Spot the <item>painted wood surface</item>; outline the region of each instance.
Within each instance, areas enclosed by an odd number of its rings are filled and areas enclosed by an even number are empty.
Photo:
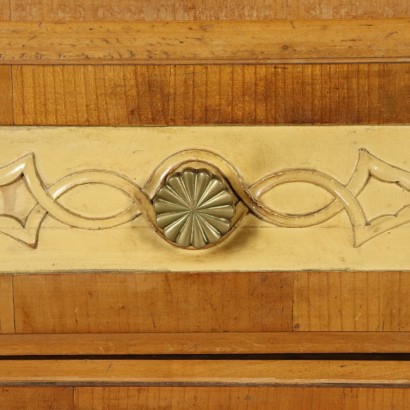
[[[214,22],[207,24],[201,22],[133,23],[48,23],[2,23],[2,34],[0,38],[0,61],[4,64],[72,64],[154,64],[272,63],[321,62],[409,62],[410,30],[409,19],[348,20],[335,20],[331,22],[302,20],[266,22]]]
[[[220,65],[194,66],[190,65],[172,66],[12,66],[13,81],[9,82],[9,72],[3,76],[3,88],[13,89],[13,108],[8,93],[2,94],[8,98],[5,102],[1,124],[32,125],[190,125],[213,124],[366,124],[410,123],[410,64],[306,64],[302,65],[246,65],[238,66]]]
[[[408,134],[408,127],[295,127],[103,128],[5,128],[1,129],[2,148],[0,158],[2,165],[13,164],[2,170],[2,208],[0,246],[2,272],[26,273],[29,265],[30,273],[103,271],[112,272],[176,272],[329,271],[406,271],[409,267],[407,248],[409,191]],[[237,197],[237,217],[224,241],[213,247],[194,252],[176,248],[166,241],[156,219],[152,203],[159,188],[172,169],[194,166],[196,160],[204,167],[209,166],[231,185]],[[291,179],[276,186],[282,175]],[[371,324],[368,330],[379,330]],[[20,178],[22,168],[26,179]],[[194,150],[176,154],[189,148]],[[166,158],[165,163],[153,173]]]

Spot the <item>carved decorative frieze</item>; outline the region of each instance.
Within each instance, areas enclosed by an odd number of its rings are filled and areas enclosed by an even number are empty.
[[[46,186],[36,167],[35,154],[29,154],[0,169],[0,187],[9,187],[23,180],[36,203],[25,218],[7,213],[0,215],[0,219],[8,219],[8,223],[1,227],[0,232],[33,247],[37,246],[40,228],[47,215],[71,227],[93,230],[106,229],[128,223],[143,215],[151,227],[169,243],[185,249],[199,249],[217,245],[227,237],[248,213],[274,225],[290,228],[302,228],[318,225],[334,217],[341,212],[346,212],[353,230],[353,246],[358,247],[380,234],[410,222],[410,203],[393,214],[383,214],[371,220],[367,219],[358,196],[367,186],[371,178],[396,185],[410,192],[410,172],[387,163],[363,149],[359,150],[357,163],[347,184],[343,184],[330,175],[317,169],[304,169],[300,168],[280,170],[266,176],[252,184],[247,184],[233,164],[214,152],[202,149],[191,149],[178,152],[165,159],[154,172],[143,187],[136,184],[130,175],[122,175],[109,170],[79,170],[66,176],[51,186]],[[85,184],[101,184],[113,187],[125,193],[130,199],[130,205],[114,215],[92,217],[75,212],[59,203],[59,198],[67,192]],[[300,182],[312,184],[328,192],[334,198],[326,205],[313,211],[295,214],[280,212],[266,205],[262,198],[263,194],[281,185]]]

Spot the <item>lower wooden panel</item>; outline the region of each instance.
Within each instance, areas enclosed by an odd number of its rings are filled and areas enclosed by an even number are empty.
[[[46,388],[36,387],[0,387],[0,408],[3,410],[44,410],[48,409],[53,410],[70,410],[74,409],[74,389],[65,387],[50,387]]]
[[[410,272],[301,272],[296,275],[295,286],[294,313],[294,330],[305,331],[403,331],[410,330],[410,318],[408,314],[410,310]]]
[[[215,124],[365,124],[410,123],[410,64],[306,64],[284,65],[245,65],[117,66],[13,66],[14,120],[16,125],[178,125]],[[0,117],[1,125],[10,123]]]
[[[379,331],[389,332],[410,331],[410,321],[406,312],[410,311],[410,274],[405,272],[268,272],[214,273],[111,273],[14,275],[15,324],[17,333],[66,333],[213,332],[264,332],[287,331],[356,331],[366,332]],[[13,323],[9,312],[7,332],[13,332]]]
[[[17,333],[51,333],[148,332],[198,332],[291,331],[292,325],[293,273],[219,273],[184,273],[180,274],[166,273],[128,273],[18,275],[14,276],[14,292],[16,329]]]
[[[148,410],[173,409],[224,410],[304,410],[311,409],[326,410],[330,409],[335,410],[404,410],[409,408],[410,398],[410,389],[353,388],[291,387],[163,387],[116,387],[103,388],[77,388],[76,410],[121,410],[144,409]]]
[[[0,275],[0,334],[14,333],[15,329],[14,324],[14,315],[13,292],[13,278],[9,275]]]
[[[354,388],[332,387],[91,387],[69,388],[41,387],[2,387],[0,391],[0,407],[5,410],[43,410],[47,409],[66,410],[151,410],[163,410],[168,409],[183,410],[187,409],[206,410],[301,410],[312,409],[325,410],[329,409],[338,410],[407,410],[410,399],[410,389],[396,388]]]

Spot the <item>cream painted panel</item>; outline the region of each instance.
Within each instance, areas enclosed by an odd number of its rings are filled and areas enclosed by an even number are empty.
[[[95,270],[180,271],[327,270],[407,270],[410,266],[408,247],[410,236],[410,191],[410,126],[359,127],[347,126],[324,127],[206,127],[154,128],[0,127],[0,165],[5,166],[17,160],[21,161],[0,170],[0,213],[0,230],[9,235],[0,235],[0,272],[42,272]],[[169,173],[181,171],[184,167],[206,169],[220,179],[236,205],[235,214],[229,221],[234,228],[209,247],[198,250],[176,247],[156,224],[156,213],[150,201]],[[186,149],[196,149],[171,159],[150,179],[155,169],[169,156]],[[41,203],[34,209],[25,230],[19,225],[36,203]],[[336,198],[340,198],[327,209],[316,213]],[[34,197],[27,192],[24,182],[33,190]],[[382,215],[393,215],[400,211],[397,217],[389,216],[372,221]],[[277,174],[264,182],[263,177],[273,173]],[[24,181],[18,178],[22,169],[25,174]],[[72,189],[58,197],[71,183]],[[376,177],[368,180],[369,169]],[[135,202],[121,191],[127,191]]]

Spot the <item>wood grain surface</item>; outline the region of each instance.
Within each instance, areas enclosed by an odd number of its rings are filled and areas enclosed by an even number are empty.
[[[10,1],[11,0],[0,0],[0,22],[5,21],[10,21],[11,16]]]
[[[407,313],[410,309],[409,301],[410,289],[410,274],[406,272],[321,272],[311,273],[298,273],[295,280],[294,313],[294,329],[304,331],[405,331],[410,329],[410,321]]]
[[[390,388],[351,388],[329,387],[229,387],[127,387],[87,388],[77,388],[76,410],[108,410],[115,409],[119,410],[138,409],[142,408],[147,410],[168,409],[227,410],[299,410],[303,409],[364,410],[385,410],[389,409],[406,410],[410,401],[410,389]]]
[[[319,20],[306,20],[259,22],[242,21],[238,22],[178,22],[156,23],[149,22],[65,23],[29,23],[3,22],[0,38],[0,61],[4,64],[107,64],[178,64],[250,63],[365,62],[410,62],[410,19],[334,20],[330,22]]]
[[[301,1],[273,0],[257,0],[250,2],[246,0],[226,0],[222,2],[217,0],[159,0],[153,1],[145,0],[136,2],[131,0],[107,1],[102,2],[73,0],[32,0],[28,2],[24,0],[9,0],[1,0],[0,4],[4,6],[4,13],[0,14],[2,19],[6,20],[10,19],[10,4],[12,12],[12,21],[125,21],[142,20],[146,21],[201,20],[261,20],[284,19],[316,19],[410,17],[410,7],[408,1],[394,0],[365,0],[358,2],[354,0],[330,0],[325,2],[318,0]]]
[[[252,333],[230,332],[218,333],[131,333],[71,334],[36,334],[0,335],[0,356],[24,356],[99,355],[165,355],[182,354],[186,355],[209,354],[290,354],[294,353],[313,354],[354,353],[410,353],[410,332],[256,332]]]
[[[224,410],[228,409],[237,410],[292,410],[311,409],[358,410],[384,410],[388,409],[405,410],[410,399],[410,389],[392,388],[308,387],[209,387],[90,387],[66,388],[58,387],[4,387],[0,389],[0,405],[6,410],[42,410],[46,408],[62,410],[134,410],[142,408],[148,410],[169,409]]]
[[[141,360],[48,360],[42,364],[37,360],[23,360],[0,360],[0,384],[4,386],[41,385],[87,386],[116,385],[196,386],[201,385],[225,386],[240,385],[245,386],[258,385],[275,386],[279,385],[302,386],[331,386],[335,384],[342,386],[360,386],[410,387],[410,361],[378,361],[286,360]]]
[[[190,125],[213,124],[377,124],[410,123],[410,64],[307,64],[301,65],[191,66],[13,66],[13,84],[6,82],[9,77],[3,77],[3,88],[13,88],[14,104],[14,124],[19,125]],[[8,108],[6,116],[0,116],[1,124],[9,124],[12,113]]]
[[[14,333],[15,329],[14,324],[14,314],[13,291],[13,280],[11,276],[7,275],[0,275],[0,334]]]
[[[0,387],[0,408],[6,410],[74,410],[74,389],[65,387],[50,387],[46,388],[36,387]]]
[[[405,17],[410,16],[410,6],[408,2],[397,0],[379,0],[375,3],[370,0],[366,0],[358,2],[354,0],[330,0],[325,2],[318,0],[293,1],[285,0],[257,0],[250,2],[246,0],[226,0],[222,2],[217,0],[176,0],[176,20],[261,20],[284,19],[329,19],[352,18]]]
[[[293,283],[293,274],[277,274],[271,275],[255,272],[251,274],[241,273],[231,273],[170,274],[164,273],[142,274],[98,274],[20,275],[14,277],[14,294],[16,329],[17,333],[32,333],[167,332],[222,332],[231,331],[242,332],[258,330],[263,331],[279,331],[291,330]]]
[[[371,331],[410,331],[408,316],[409,274],[405,272],[335,272],[261,273],[250,273],[146,274],[76,274],[14,275],[14,301],[16,333],[50,333],[199,332],[254,332],[295,331]],[[293,281],[295,277],[295,291],[293,295]]]
[[[63,22],[68,21],[132,21],[136,20],[147,21],[163,21],[172,20],[175,14],[174,9],[174,0],[106,0],[103,1],[83,0],[31,0],[28,2],[24,0],[10,0],[11,12],[11,21],[36,21],[40,22],[49,21]]]
[[[14,123],[13,108],[13,103],[12,80],[12,70],[11,66],[0,66],[0,125],[11,125]]]

